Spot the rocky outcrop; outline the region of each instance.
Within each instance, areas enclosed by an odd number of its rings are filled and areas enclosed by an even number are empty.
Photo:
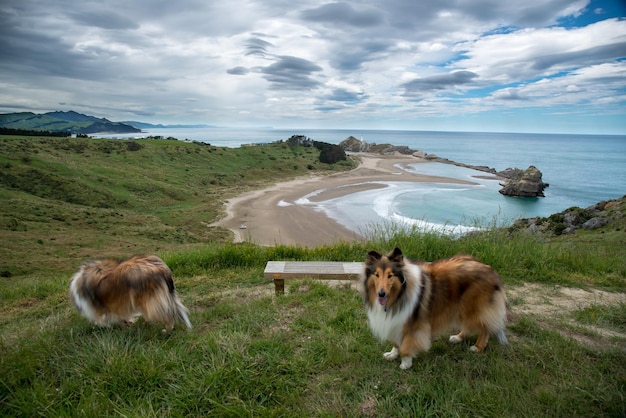
[[[542,173],[535,166],[530,166],[527,170],[523,170],[516,168],[510,168],[498,173],[499,176],[505,178],[505,182],[500,184],[504,187],[498,191],[502,194],[507,196],[528,197],[544,197],[544,189],[550,185],[542,181]]]
[[[397,154],[410,155],[416,152],[407,146],[397,146],[390,144],[382,144],[368,143],[362,140],[360,140],[352,136],[351,136],[344,140],[338,145],[348,152],[365,152],[381,154]]]
[[[509,228],[511,231],[520,230],[525,230],[532,233],[540,233],[550,236],[554,236],[573,233],[580,229],[585,230],[592,230],[600,228],[606,225],[614,223],[626,217],[626,196],[619,199],[603,201],[586,208],[572,207],[562,212],[553,214],[548,217],[539,217],[522,219],[518,220]]]
[[[382,144],[368,143],[351,135],[338,145],[347,152],[365,152],[383,154],[400,154],[409,155],[435,162],[454,165],[471,169],[483,172],[493,176],[487,178],[505,179],[503,187],[499,192],[504,195],[510,196],[529,197],[544,197],[543,190],[550,185],[542,181],[542,174],[535,166],[530,166],[527,170],[523,170],[516,168],[509,168],[503,171],[498,172],[493,168],[486,166],[477,166],[458,162],[419,150],[413,150],[406,146],[396,146],[388,144]]]
[[[429,153],[419,150],[415,150],[405,146],[396,146],[389,144],[382,144],[368,143],[351,136],[338,144],[347,152],[365,152],[383,154],[395,154],[412,155],[418,158],[426,159],[430,161],[454,165],[468,168],[484,172],[493,175],[497,175],[496,169],[485,166],[475,166],[454,161],[440,157],[438,155]]]

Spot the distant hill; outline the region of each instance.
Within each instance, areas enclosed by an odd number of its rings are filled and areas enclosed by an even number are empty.
[[[218,128],[215,126],[203,124],[189,124],[191,125],[181,124],[168,125],[158,124],[152,124],[143,122],[135,121],[123,121],[122,123],[141,129],[169,129],[192,128]]]
[[[115,133],[130,133],[141,132],[141,129],[122,122],[114,122],[110,121],[105,118],[98,118],[71,111],[64,112],[60,111],[55,111],[42,114],[37,114],[30,112],[22,112],[16,113],[0,114],[0,127],[4,128],[24,130],[37,130],[53,132],[68,132],[76,134]]]

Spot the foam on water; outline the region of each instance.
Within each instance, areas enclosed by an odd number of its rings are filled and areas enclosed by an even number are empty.
[[[454,235],[460,235],[494,224],[502,226],[511,224],[514,220],[526,217],[547,216],[558,211],[563,203],[560,199],[549,201],[539,198],[515,198],[503,196],[498,193],[500,186],[497,179],[486,179],[475,176],[489,176],[488,173],[442,163],[420,163],[407,167],[396,166],[397,168],[424,174],[470,181],[475,184],[468,184],[424,182],[411,183],[403,182],[373,182],[386,187],[358,192],[319,202],[310,202],[309,197],[318,195],[327,189],[321,189],[309,194],[294,203],[312,206],[346,227],[364,235],[373,226],[391,224],[399,226]]]

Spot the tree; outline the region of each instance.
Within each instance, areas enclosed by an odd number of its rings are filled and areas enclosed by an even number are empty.
[[[314,141],[313,145],[320,150],[320,154],[319,158],[320,162],[324,163],[333,164],[348,159],[343,148],[338,145],[325,143],[323,142]]]

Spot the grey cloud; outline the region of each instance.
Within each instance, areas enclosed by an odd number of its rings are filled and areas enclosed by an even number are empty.
[[[369,27],[379,25],[383,20],[380,12],[373,9],[365,10],[356,10],[351,4],[343,2],[335,2],[326,4],[317,8],[305,10],[301,12],[301,17],[305,20],[316,22],[335,24],[346,24],[358,27]]]
[[[326,100],[341,102],[360,102],[368,98],[367,94],[362,93],[352,92],[345,89],[335,89],[331,94],[325,97]]]
[[[319,106],[315,107],[315,110],[323,112],[330,112],[343,109],[345,108],[341,106],[335,106],[325,105],[323,106]]]
[[[252,69],[241,66],[233,67],[227,70],[227,73],[233,75],[245,75],[253,71],[261,73],[263,78],[270,82],[270,88],[273,90],[309,90],[315,88],[321,84],[321,83],[312,77],[313,73],[322,71],[321,67],[305,59],[292,56],[276,56],[269,53],[268,49],[275,45],[258,37],[251,37],[245,41],[245,55],[256,55],[274,61],[273,63],[267,66],[259,67]]]
[[[335,49],[330,59],[330,63],[332,67],[343,71],[351,71],[358,70],[366,62],[374,60],[376,56],[386,52],[393,44],[390,40],[380,39],[373,39],[369,40],[363,40],[360,42],[346,42],[340,45],[340,48]]]
[[[430,27],[438,12],[442,9],[447,9],[452,7],[450,0],[440,0],[436,2],[427,1],[405,0],[401,0],[389,5],[388,2],[382,1],[380,6],[388,11],[390,27],[403,31],[407,30],[416,31],[420,34],[425,32],[435,33]]]
[[[78,24],[85,26],[97,27],[105,29],[137,29],[139,26],[137,22],[125,16],[109,11],[76,11],[68,13],[68,16]]]
[[[301,58],[290,56],[279,56],[276,62],[268,66],[261,69],[264,78],[271,83],[271,88],[275,90],[291,90],[312,89],[318,87],[321,83],[311,77],[313,73],[322,71],[321,67],[307,60]]]
[[[3,58],[0,62],[0,69],[6,71],[7,75],[14,74],[19,77],[27,75],[47,75],[67,77],[82,79],[97,79],[103,76],[103,65],[93,65],[89,58],[72,50],[72,46],[64,43],[60,40],[49,36],[45,34],[33,33],[17,30],[20,35],[10,38],[0,35],[0,54]]]
[[[234,67],[227,70],[227,73],[233,75],[245,75],[249,73],[251,71],[250,70],[246,68],[241,66],[236,66],[238,67]]]
[[[50,76],[84,80],[104,80],[114,78],[121,74],[118,67],[113,69],[112,50],[105,50],[95,45],[85,45],[79,50],[73,42],[73,32],[85,30],[73,24],[71,20],[63,19],[64,14],[46,10],[51,4],[42,4],[42,9],[31,13],[20,9],[20,4],[8,5],[0,14],[0,54],[3,58],[0,62],[0,72],[7,73],[6,77],[15,76],[19,78],[31,76],[30,84],[34,86],[43,83],[41,76]],[[130,26],[118,19],[116,24],[111,23],[118,18],[111,17],[104,26],[115,27]],[[127,31],[119,30],[115,34],[128,41],[133,38]],[[46,16],[49,12],[56,18],[50,19]]]
[[[546,55],[535,58],[533,69],[541,71],[549,69],[554,66],[563,65],[573,66],[590,65],[614,60],[623,59],[626,54],[626,42],[622,42],[609,45],[605,45],[578,51]]]
[[[266,56],[268,47],[274,46],[271,43],[259,38],[253,37],[255,38],[249,38],[246,42],[246,51],[245,55],[255,55]]]
[[[478,74],[468,71],[458,71],[443,75],[439,75],[415,79],[401,85],[405,90],[405,95],[414,95],[423,92],[443,90],[453,86],[468,84],[478,77]]]
[[[409,30],[413,31],[416,37],[431,38],[446,30],[452,32],[457,29],[467,27],[467,23],[481,23],[493,27],[500,26],[503,21],[507,22],[507,26],[518,27],[540,27],[555,24],[559,18],[565,16],[563,12],[572,6],[572,0],[537,0],[515,1],[489,0],[466,1],[448,0],[429,1],[407,0],[399,0],[392,2],[381,0],[379,4],[380,10],[384,10],[388,18],[390,29]],[[450,21],[445,22],[451,27],[441,28],[440,12],[449,11],[462,18],[457,23]]]

